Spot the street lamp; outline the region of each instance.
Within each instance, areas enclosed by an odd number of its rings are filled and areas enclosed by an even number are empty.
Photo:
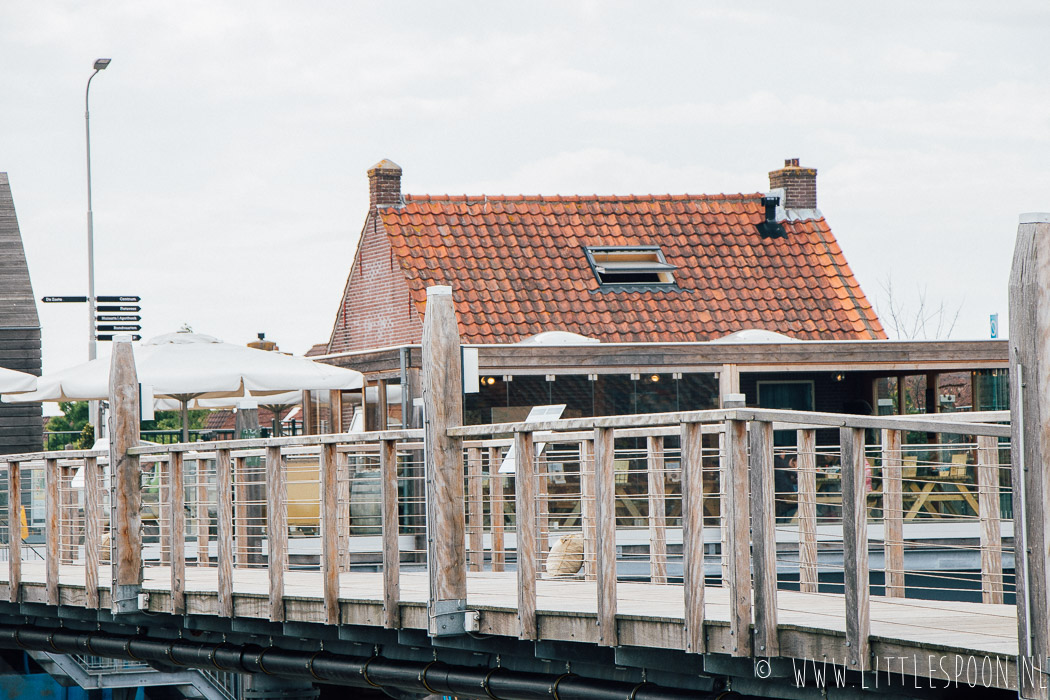
[[[87,165],[87,245],[88,267],[88,301],[89,331],[88,360],[96,360],[95,315],[94,259],[93,246],[93,226],[91,172],[90,137],[89,94],[91,81],[99,71],[106,69],[111,61],[108,57],[95,60],[94,71],[88,79],[85,94],[86,161]],[[94,428],[94,436],[96,441],[100,436],[100,414],[98,401],[90,401],[90,418]]]

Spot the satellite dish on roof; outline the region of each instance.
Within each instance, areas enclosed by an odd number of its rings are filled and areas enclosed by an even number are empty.
[[[730,344],[750,344],[773,343],[782,343],[803,342],[798,339],[779,333],[763,329],[744,329],[711,341],[711,343]]]
[[[600,339],[592,338],[568,331],[545,331],[532,336],[516,343],[517,345],[536,346],[579,345],[595,344],[600,343]]]

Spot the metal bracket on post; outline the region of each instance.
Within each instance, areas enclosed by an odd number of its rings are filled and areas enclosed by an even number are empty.
[[[430,636],[437,637],[463,635],[476,625],[468,623],[467,618],[476,616],[476,611],[467,611],[465,598],[457,600],[436,600],[433,605]]]

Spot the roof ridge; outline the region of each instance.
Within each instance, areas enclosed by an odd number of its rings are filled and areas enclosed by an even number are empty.
[[[684,193],[686,194],[606,195],[542,195],[538,194],[532,195],[519,194],[515,195],[461,195],[439,194],[403,194],[406,203],[445,202],[464,202],[470,204],[480,204],[496,202],[530,202],[534,201],[569,202],[594,201],[602,202],[657,201],[678,201],[701,200],[726,201],[748,201],[766,196],[762,193],[732,193],[696,194]]]

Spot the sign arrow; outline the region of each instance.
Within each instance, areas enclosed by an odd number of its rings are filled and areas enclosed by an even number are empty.
[[[71,303],[78,302],[82,303],[87,302],[87,296],[46,296],[41,299],[45,303]]]
[[[136,325],[97,325],[95,330],[110,332],[123,332],[140,331],[142,326]]]
[[[125,322],[131,322],[140,321],[141,317],[138,315],[109,315],[101,314],[96,316],[96,321],[100,323]]]
[[[100,303],[136,303],[142,300],[139,296],[129,295],[127,296],[96,296],[96,301]]]
[[[113,341],[114,335],[112,334],[99,334],[95,336],[96,340],[103,341]],[[137,341],[141,340],[141,335],[132,335],[131,338],[133,341]]]
[[[96,312],[109,312],[128,313],[126,312],[134,313],[140,311],[140,306],[136,305],[121,305],[117,306],[111,305],[100,305],[96,307]]]

